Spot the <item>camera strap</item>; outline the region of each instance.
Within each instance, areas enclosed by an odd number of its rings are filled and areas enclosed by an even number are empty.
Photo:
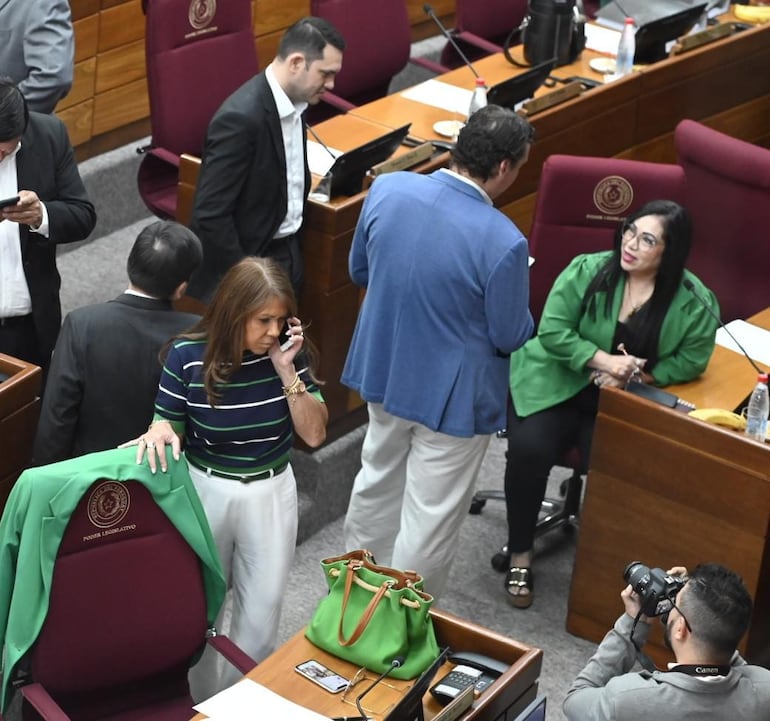
[[[669,672],[676,672],[683,673],[690,676],[699,677],[727,676],[732,668],[729,664],[725,665],[708,665],[686,664],[679,664],[669,669]]]

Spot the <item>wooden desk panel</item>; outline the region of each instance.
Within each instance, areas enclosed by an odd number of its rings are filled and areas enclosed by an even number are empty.
[[[434,609],[431,613],[440,644],[459,650],[472,650],[491,656],[511,665],[510,669],[492,684],[475,702],[471,710],[463,717],[464,721],[496,721],[502,719],[512,719],[537,695],[537,685],[542,663],[542,651],[522,644],[446,612]],[[319,661],[344,677],[350,678],[357,672],[357,667],[322,651],[305,639],[303,630],[285,644],[251,671],[248,677],[290,700],[329,717],[358,715],[355,707],[343,702],[340,694],[334,695],[299,677],[293,670],[296,665],[311,658]],[[429,694],[424,697],[425,719],[429,721],[439,712],[440,706]],[[411,682],[388,679],[388,683],[403,691],[411,686]],[[436,681],[452,667],[447,663],[437,674]],[[383,714],[371,714],[372,719],[381,721]],[[194,721],[205,719],[205,715],[199,714],[194,717]]]

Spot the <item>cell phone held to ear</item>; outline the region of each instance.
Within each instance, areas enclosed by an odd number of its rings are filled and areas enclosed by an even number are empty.
[[[14,196],[3,199],[0,199],[0,209],[12,206],[17,205],[20,199],[19,195]]]

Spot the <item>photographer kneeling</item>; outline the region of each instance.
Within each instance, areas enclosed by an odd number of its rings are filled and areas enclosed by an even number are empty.
[[[676,567],[665,573],[659,569],[649,569],[637,563],[629,565],[625,574],[628,585],[620,594],[626,609],[574,682],[564,702],[564,712],[570,721],[638,721],[677,719],[767,721],[770,707],[770,671],[761,667],[748,665],[735,649],[748,627],[752,612],[752,601],[740,578],[733,572],[718,564],[700,564],[688,578],[686,568]],[[630,672],[649,633],[649,616],[660,615],[665,627],[664,635],[677,660],[666,670]]]

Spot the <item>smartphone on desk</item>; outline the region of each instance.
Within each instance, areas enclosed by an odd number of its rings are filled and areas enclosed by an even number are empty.
[[[349,680],[336,673],[316,660],[311,659],[295,666],[295,670],[304,677],[320,686],[330,693],[338,693],[344,690],[349,684]]]
[[[481,654],[473,652],[457,652],[449,656],[447,660],[455,664],[455,668],[439,680],[430,690],[435,699],[443,705],[448,704],[470,685],[474,685],[474,695],[478,696],[509,668],[508,664]]]

